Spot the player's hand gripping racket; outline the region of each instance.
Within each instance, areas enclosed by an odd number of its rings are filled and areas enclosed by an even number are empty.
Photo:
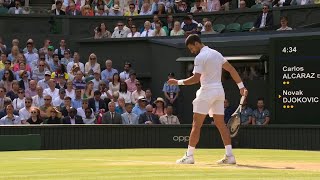
[[[242,110],[242,106],[244,101],[246,97],[244,96],[242,96],[240,100],[240,103],[238,107],[232,115],[227,124],[227,126],[230,132],[230,137],[232,138],[236,136],[239,130],[241,122],[240,118],[240,114]]]

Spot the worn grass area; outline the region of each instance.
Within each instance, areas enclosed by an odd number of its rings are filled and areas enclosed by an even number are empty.
[[[271,179],[275,180],[282,179],[299,179],[303,180],[312,179],[320,179],[320,152],[307,151],[266,150],[238,149],[234,150],[237,160],[238,165],[231,165],[219,166],[215,164],[215,161],[221,158],[224,152],[224,149],[197,149],[195,155],[196,165],[176,165],[174,161],[184,155],[185,149],[107,149],[105,150],[86,150],[28,151],[0,152],[0,180],[104,180],[121,179],[152,180],[156,179],[167,180],[181,179],[186,180],[190,179],[194,180],[225,179],[241,180],[256,179]]]

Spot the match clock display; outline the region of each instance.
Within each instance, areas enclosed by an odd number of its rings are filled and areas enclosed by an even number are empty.
[[[274,103],[275,112],[275,116],[277,123],[298,124],[320,124],[319,112],[320,112],[320,36],[309,36],[307,37],[299,37],[281,38],[273,39],[271,44],[273,49],[272,59],[273,63],[274,75],[272,79],[274,84],[273,85],[275,89],[274,93],[275,99]]]

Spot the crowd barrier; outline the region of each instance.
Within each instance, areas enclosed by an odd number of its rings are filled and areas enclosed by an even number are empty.
[[[188,144],[191,125],[95,125],[47,125],[31,126],[0,126],[0,150],[21,150],[36,149],[49,150],[72,149],[98,149],[121,148],[185,148]],[[267,126],[249,126],[241,127],[239,134],[233,141],[233,147],[238,148],[281,149],[314,150],[320,150],[320,125],[269,125]],[[218,131],[216,127],[212,125],[204,125],[202,128],[201,137],[198,146],[200,148],[224,148]],[[32,145],[26,146],[26,142]],[[13,147],[12,143],[16,144]]]

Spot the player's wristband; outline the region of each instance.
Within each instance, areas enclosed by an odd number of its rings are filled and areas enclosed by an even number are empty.
[[[239,82],[241,83],[237,83],[238,88],[241,89],[245,87],[243,83],[244,82]]]
[[[178,80],[178,85],[185,85],[184,82],[184,80]]]

